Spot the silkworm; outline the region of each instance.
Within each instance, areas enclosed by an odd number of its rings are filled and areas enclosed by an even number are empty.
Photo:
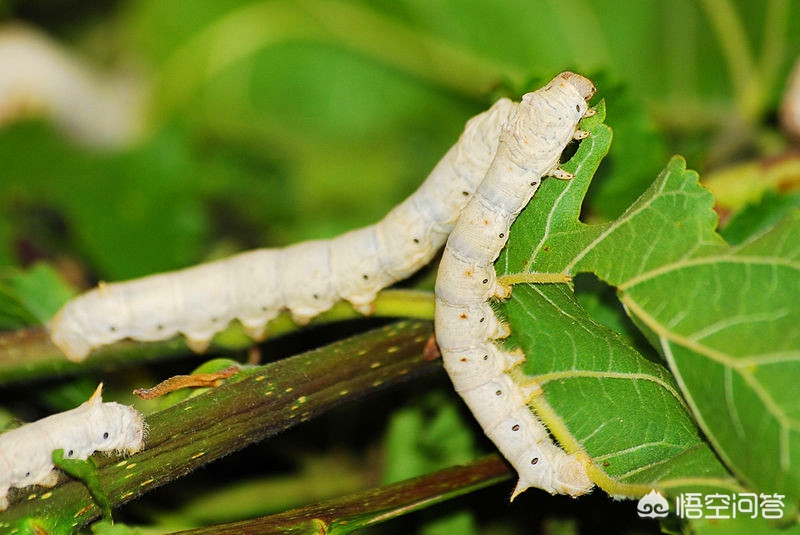
[[[584,138],[588,134],[577,129],[582,117],[592,114],[586,103],[596,90],[589,80],[577,74],[564,72],[538,91],[524,95],[516,114],[503,128],[497,153],[484,178],[460,216],[446,244],[436,280],[435,332],[445,367],[455,387],[485,432],[520,475],[511,500],[529,487],[575,496],[588,492],[593,486],[577,456],[567,454],[552,441],[546,428],[527,406],[529,400],[543,392],[533,381],[520,386],[509,374],[526,359],[522,353],[505,351],[495,341],[509,335],[509,328],[495,316],[489,299],[508,297],[511,288],[497,282],[493,264],[507,241],[512,222],[531,199],[545,175],[567,178],[572,176],[559,167],[560,154],[571,140]]]
[[[788,80],[782,99],[779,116],[780,121],[786,132],[796,139],[800,139],[800,60],[796,61]]]
[[[100,285],[65,304],[48,324],[51,340],[70,359],[81,362],[93,349],[127,338],[143,341],[159,341],[183,334],[191,348],[200,352],[206,349],[214,335],[235,319],[239,320],[249,335],[259,341],[265,334],[266,324],[287,309],[298,324],[303,324],[341,300],[349,301],[358,312],[369,314],[378,291],[410,275],[429,262],[444,243],[461,211],[482,179],[497,148],[500,127],[518,106],[507,99],[501,99],[493,107],[469,121],[458,142],[447,153],[416,192],[393,209],[377,224],[348,232],[330,240],[307,241],[279,249],[258,249],[179,271],[155,275],[127,282]]]
[[[65,458],[85,460],[96,451],[132,454],[142,449],[144,442],[145,428],[142,415],[131,407],[114,402],[102,402],[102,382],[88,401],[73,409],[55,414],[4,433],[0,435],[0,512],[8,507],[7,495],[10,488],[20,488],[32,485],[53,486],[58,481],[52,460],[52,451],[63,448]]]
[[[0,127],[18,118],[32,115],[50,118],[58,128],[74,140],[101,149],[119,148],[135,142],[143,131],[145,111],[147,99],[145,83],[131,72],[105,73],[37,29],[18,23],[4,24],[0,27]]]

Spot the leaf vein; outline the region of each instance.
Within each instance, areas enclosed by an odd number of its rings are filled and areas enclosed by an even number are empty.
[[[572,369],[574,370],[543,373],[535,376],[537,382],[541,385],[554,381],[559,381],[586,378],[609,379],[636,381],[642,380],[654,383],[671,394],[673,398],[679,402],[683,408],[689,411],[684,399],[675,387],[670,384],[660,377],[645,373],[581,370]]]

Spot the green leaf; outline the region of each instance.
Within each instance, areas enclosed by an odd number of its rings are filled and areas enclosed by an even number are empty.
[[[111,154],[93,154],[65,144],[47,132],[29,125],[23,125],[0,133],[0,207],[10,212],[14,205],[17,211],[38,213],[55,211],[63,216],[67,234],[81,250],[81,258],[96,261],[98,273],[105,279],[122,279],[178,267],[197,261],[202,244],[207,237],[208,223],[202,202],[193,195],[197,189],[197,161],[185,133],[173,130],[165,130],[141,145],[127,151]],[[22,229],[23,236],[35,243],[46,240],[30,229]],[[41,227],[43,217],[32,217]],[[53,169],[53,161],[59,162],[57,173]]]
[[[778,194],[768,190],[757,203],[749,204],[733,215],[720,232],[723,237],[732,245],[737,245],[756,234],[767,230],[773,226],[790,213],[800,208],[800,193],[792,193]]]
[[[6,268],[0,276],[0,330],[19,328],[24,326],[41,324],[47,321],[73,293],[52,267],[46,264],[40,263],[27,270],[11,268]]]
[[[648,117],[644,100],[632,94],[629,86],[624,86],[610,76],[593,76],[594,85],[599,88],[609,112],[614,118],[614,143],[610,150],[609,157],[593,182],[584,204],[591,206],[592,213],[607,219],[618,217],[651,183],[653,174],[659,170],[669,155],[663,134],[656,131],[652,119]]]
[[[93,535],[140,535],[142,534],[141,530],[119,523],[115,524],[106,520],[102,520],[92,524],[91,528]]]
[[[689,488],[741,489],[715,457],[715,451],[746,487],[759,492],[787,494],[789,503],[797,496],[798,442],[795,430],[798,405],[792,384],[798,374],[800,307],[797,302],[799,248],[797,215],[738,248],[731,248],[716,233],[712,196],[698,184],[696,173],[686,170],[684,160],[674,157],[653,184],[618,220],[597,226],[579,222],[581,204],[592,175],[608,149],[612,132],[602,124],[603,108],[581,127],[593,132],[564,167],[578,175],[571,182],[546,181],[531,206],[545,208],[526,210],[514,225],[508,249],[497,262],[499,275],[515,275],[508,280],[537,279],[536,273],[593,273],[616,288],[627,311],[667,360],[677,381],[660,365],[641,356],[614,333],[594,321],[579,306],[568,284],[515,286],[512,297],[501,306],[512,328],[510,343],[519,345],[529,357],[524,370],[544,386],[545,396],[530,403],[568,450],[584,449],[593,458],[592,477],[611,494],[634,495],[652,486],[677,492]],[[686,404],[716,450],[712,452],[697,431]]]
[[[477,452],[472,431],[460,412],[461,407],[455,404],[452,398],[448,399],[437,390],[428,394],[415,405],[400,409],[392,415],[386,437],[387,449],[383,480],[384,483],[392,483],[467,461],[476,457]]]
[[[111,513],[111,506],[108,497],[102,487],[98,474],[97,465],[93,462],[91,458],[85,460],[77,459],[68,459],[64,458],[64,451],[61,447],[52,452],[53,465],[69,475],[82,481],[86,486],[95,502],[102,510],[104,518],[113,521]]]
[[[796,380],[800,372],[800,311],[796,294],[800,277],[800,213],[794,212],[773,229],[737,247],[680,259],[659,269],[644,273],[622,285],[623,301],[639,322],[649,329],[672,368],[702,428],[728,466],[748,487],[760,492],[786,494],[792,502],[800,495],[800,404],[796,395]],[[681,288],[680,293],[668,301],[664,296],[670,288]]]

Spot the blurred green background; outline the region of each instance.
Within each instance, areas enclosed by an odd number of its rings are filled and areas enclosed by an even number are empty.
[[[609,107],[608,123],[615,129],[614,149],[594,187],[590,211],[602,218],[618,213],[647,186],[672,152],[685,154],[691,167],[704,171],[742,159],[782,151],[786,144],[775,128],[775,113],[789,69],[800,48],[800,3],[785,1],[690,0],[452,1],[213,1],[7,1],[0,8],[0,17],[40,29],[103,77],[142,94],[142,100],[120,112],[88,107],[96,122],[127,113],[143,125],[136,134],[125,133],[103,145],[84,143],[48,109],[6,121],[0,132],[0,266],[26,266],[39,259],[56,261],[73,284],[83,286],[97,279],[117,280],[180,267],[249,247],[285,245],[301,239],[327,237],[375,221],[419,185],[462,130],[464,122],[503,95],[516,97],[563,70],[573,69],[594,78]]]
[[[621,213],[654,179],[672,153],[680,153],[705,177],[744,162],[757,162],[756,173],[743,179],[746,190],[761,180],[761,162],[787,158],[793,142],[778,127],[779,105],[793,64],[800,52],[800,3],[788,0],[514,0],[491,2],[459,0],[256,0],[0,1],[0,329],[46,321],[70,293],[100,280],[118,280],[185,266],[253,247],[282,246],[303,239],[328,237],[376,221],[417,187],[457,138],[466,121],[503,95],[516,98],[569,68],[593,78],[607,104],[614,140],[584,207],[586,219],[603,220]],[[197,491],[218,490],[219,477],[240,477],[269,470],[287,477],[241,489],[255,504],[247,514],[299,503],[360,487],[378,464],[385,480],[402,479],[475,456],[475,432],[462,433],[469,421],[445,377],[434,392],[426,381],[374,403],[371,419],[340,412],[303,430],[252,449],[244,469],[232,457],[209,467],[202,484],[172,485],[140,506],[140,518],[181,525],[244,517],[234,505],[252,506],[237,494],[224,499]],[[588,525],[621,524],[635,517],[635,503],[618,504],[597,493],[581,503],[535,495],[515,507],[518,518],[528,502],[552,533],[572,533],[574,525],[553,518],[581,513]],[[474,519],[465,510],[493,509],[477,519],[493,533],[516,533],[492,515],[505,515],[506,487],[472,495],[442,532],[473,532]],[[71,67],[62,70],[14,55],[4,39],[22,24],[47,53]],[[788,177],[772,200],[782,211],[799,204],[797,174]],[[192,368],[186,363],[151,375],[125,370],[125,380],[141,384]],[[353,437],[387,441],[389,453],[376,455],[373,443],[356,452],[341,453]],[[62,409],[77,405],[96,385],[95,378],[83,378],[79,393],[52,403]],[[292,455],[302,456],[304,475],[285,470]],[[749,209],[750,218],[739,235],[748,235],[763,217]],[[40,261],[56,267],[67,286],[42,267],[23,273]],[[179,513],[171,506],[187,496],[197,500]],[[426,524],[427,511],[399,526]],[[39,391],[64,398],[64,392],[37,384]],[[19,71],[30,86],[13,86]],[[406,395],[415,399],[416,407],[405,409]]]

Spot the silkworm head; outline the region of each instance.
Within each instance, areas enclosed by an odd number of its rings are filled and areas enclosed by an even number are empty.
[[[91,350],[92,346],[85,333],[84,326],[77,315],[73,311],[76,307],[70,302],[52,318],[47,327],[51,334],[51,341],[71,360],[79,362],[84,360]]]
[[[556,79],[571,85],[585,101],[590,100],[596,91],[594,84],[588,79],[581,75],[567,71],[558,75]]]
[[[127,337],[130,333],[130,319],[128,315],[129,307],[133,306],[124,293],[120,291],[116,285],[100,283],[98,287],[85,293],[69,302],[59,311],[49,325],[52,340],[71,360],[82,361],[93,348],[112,343]]]
[[[574,497],[585,494],[594,486],[589,478],[585,468],[575,456],[561,456],[557,461],[555,481],[556,485],[562,493],[570,495]]]
[[[117,451],[132,454],[142,449],[144,438],[144,425],[141,413],[130,407],[112,402],[106,403],[92,411],[89,425],[91,442],[93,450],[110,452]]]

